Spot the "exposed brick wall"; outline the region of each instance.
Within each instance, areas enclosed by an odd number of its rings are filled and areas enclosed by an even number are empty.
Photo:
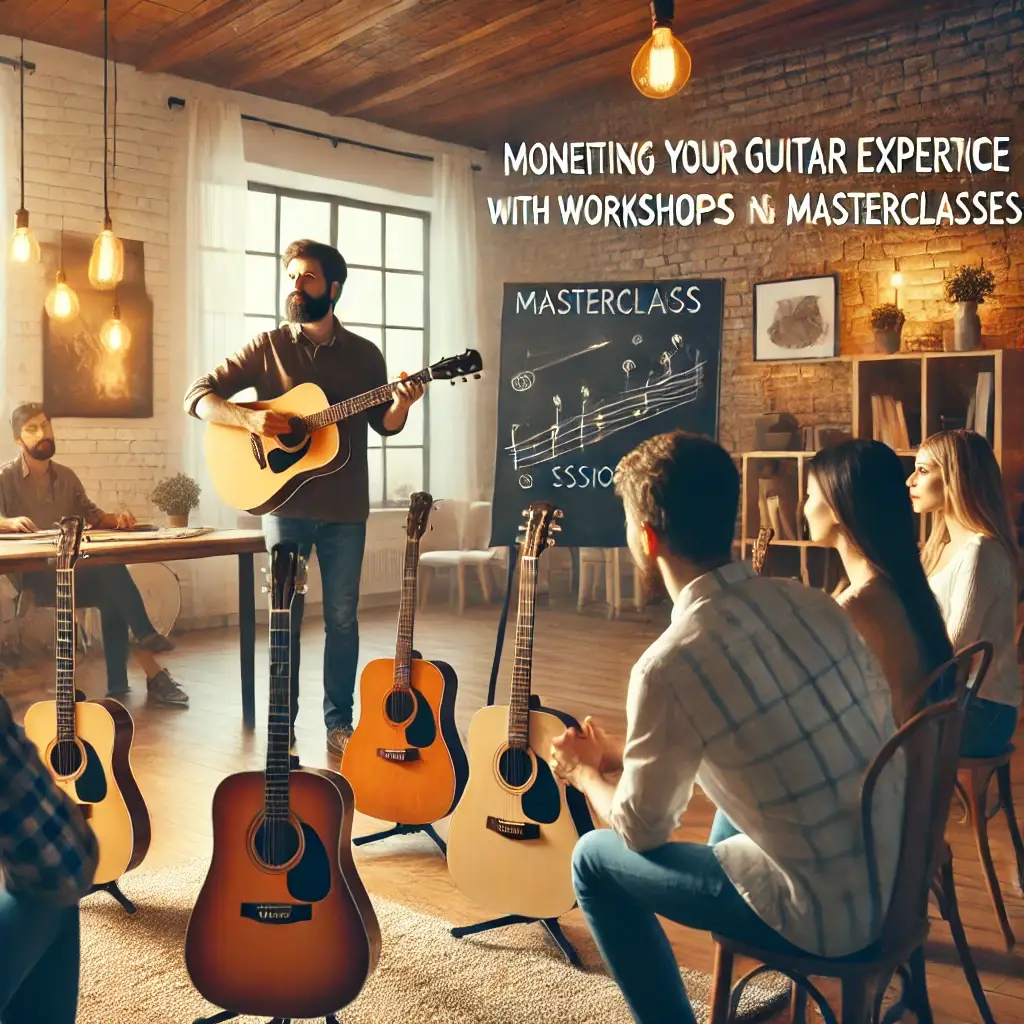
[[[894,298],[890,280],[897,256],[905,279],[898,299],[907,316],[904,340],[939,339],[954,310],[942,298],[942,280],[949,267],[981,259],[996,273],[997,295],[980,307],[985,346],[1012,346],[1024,307],[1024,246],[1021,227],[785,227],[786,194],[876,189],[900,194],[921,189],[960,191],[1024,189],[1024,124],[1017,107],[1024,99],[1024,2],[1008,2],[978,5],[910,27],[749,64],[720,75],[702,76],[698,51],[693,78],[682,94],[666,102],[648,101],[631,90],[628,65],[621,68],[624,86],[615,97],[553,105],[524,141],[654,140],[660,167],[667,167],[663,139],[734,139],[741,149],[750,137],[841,137],[851,142],[861,135],[1010,135],[1014,149],[1011,175],[834,177],[786,175],[607,177],[503,178],[499,151],[478,183],[486,326],[493,342],[499,331],[503,281],[654,279],[709,276],[726,278],[721,397],[720,440],[732,450],[752,447],[755,418],[770,408],[792,411],[804,425],[850,422],[850,364],[755,364],[752,360],[753,283],[762,280],[835,272],[841,277],[840,351],[845,355],[871,350],[870,308]],[[556,194],[658,192],[735,194],[733,225],[631,230],[559,226]],[[552,224],[540,227],[491,227],[486,198],[529,193],[551,194]],[[747,224],[746,199],[763,191],[774,195],[782,224],[752,227]]]

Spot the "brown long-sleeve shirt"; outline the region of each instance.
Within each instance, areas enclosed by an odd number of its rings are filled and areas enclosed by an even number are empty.
[[[260,402],[276,398],[302,383],[317,383],[332,405],[388,383],[384,354],[371,342],[347,330],[335,319],[335,336],[330,342],[314,346],[296,325],[285,324],[273,331],[259,335],[209,373],[198,378],[189,388],[184,400],[185,412],[196,417],[196,403],[209,393],[226,400],[248,388],[254,388]],[[340,471],[305,482],[288,501],[273,512],[274,516],[342,522],[366,521],[369,511],[367,452],[367,425],[384,437],[400,432],[386,429],[382,421],[389,406],[385,404],[346,420],[343,427],[351,443],[351,458]]]

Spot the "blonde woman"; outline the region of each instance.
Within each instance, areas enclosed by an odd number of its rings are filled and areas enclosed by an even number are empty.
[[[932,435],[921,446],[907,484],[915,513],[933,513],[933,528],[922,552],[922,563],[943,614],[954,651],[983,638],[994,644],[993,658],[979,697],[974,700],[964,728],[960,752],[967,757],[990,757],[1001,753],[1014,735],[1023,689],[1014,647],[1019,553],[998,465],[989,443],[979,433],[952,429]]]

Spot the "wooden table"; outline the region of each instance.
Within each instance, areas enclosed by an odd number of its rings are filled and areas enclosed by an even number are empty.
[[[266,551],[264,533],[254,530],[220,530],[199,536],[164,540],[106,541],[88,544],[88,533],[82,551],[88,554],[88,565],[129,564],[176,561],[231,555],[238,557],[238,583],[241,681],[243,718],[246,729],[255,730],[255,627],[254,554]],[[26,540],[3,540],[0,534],[0,574],[48,570],[55,555],[55,545],[52,538],[38,541]]]

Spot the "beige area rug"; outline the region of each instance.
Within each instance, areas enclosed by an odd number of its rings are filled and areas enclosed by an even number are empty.
[[[449,935],[449,923],[381,898],[371,897],[382,931],[382,953],[377,969],[358,999],[339,1015],[344,1024],[538,1024],[630,1024],[631,1018],[616,986],[598,964],[588,963],[586,973],[570,967],[547,939],[541,926],[516,926],[458,940]],[[122,888],[139,909],[131,918],[106,894],[96,894],[82,902],[82,971],[78,1024],[116,1024],[145,1021],[149,1024],[191,1024],[196,1018],[218,1012],[194,990],[183,962],[184,937],[189,915],[205,876],[208,861],[201,860],[152,873],[134,872],[125,877]],[[752,1023],[784,1006],[789,983],[773,974],[747,987],[739,1019]],[[711,977],[702,972],[685,970],[683,975],[698,1021],[707,1021]],[[267,1018],[236,1018],[238,1023],[250,1024]]]

